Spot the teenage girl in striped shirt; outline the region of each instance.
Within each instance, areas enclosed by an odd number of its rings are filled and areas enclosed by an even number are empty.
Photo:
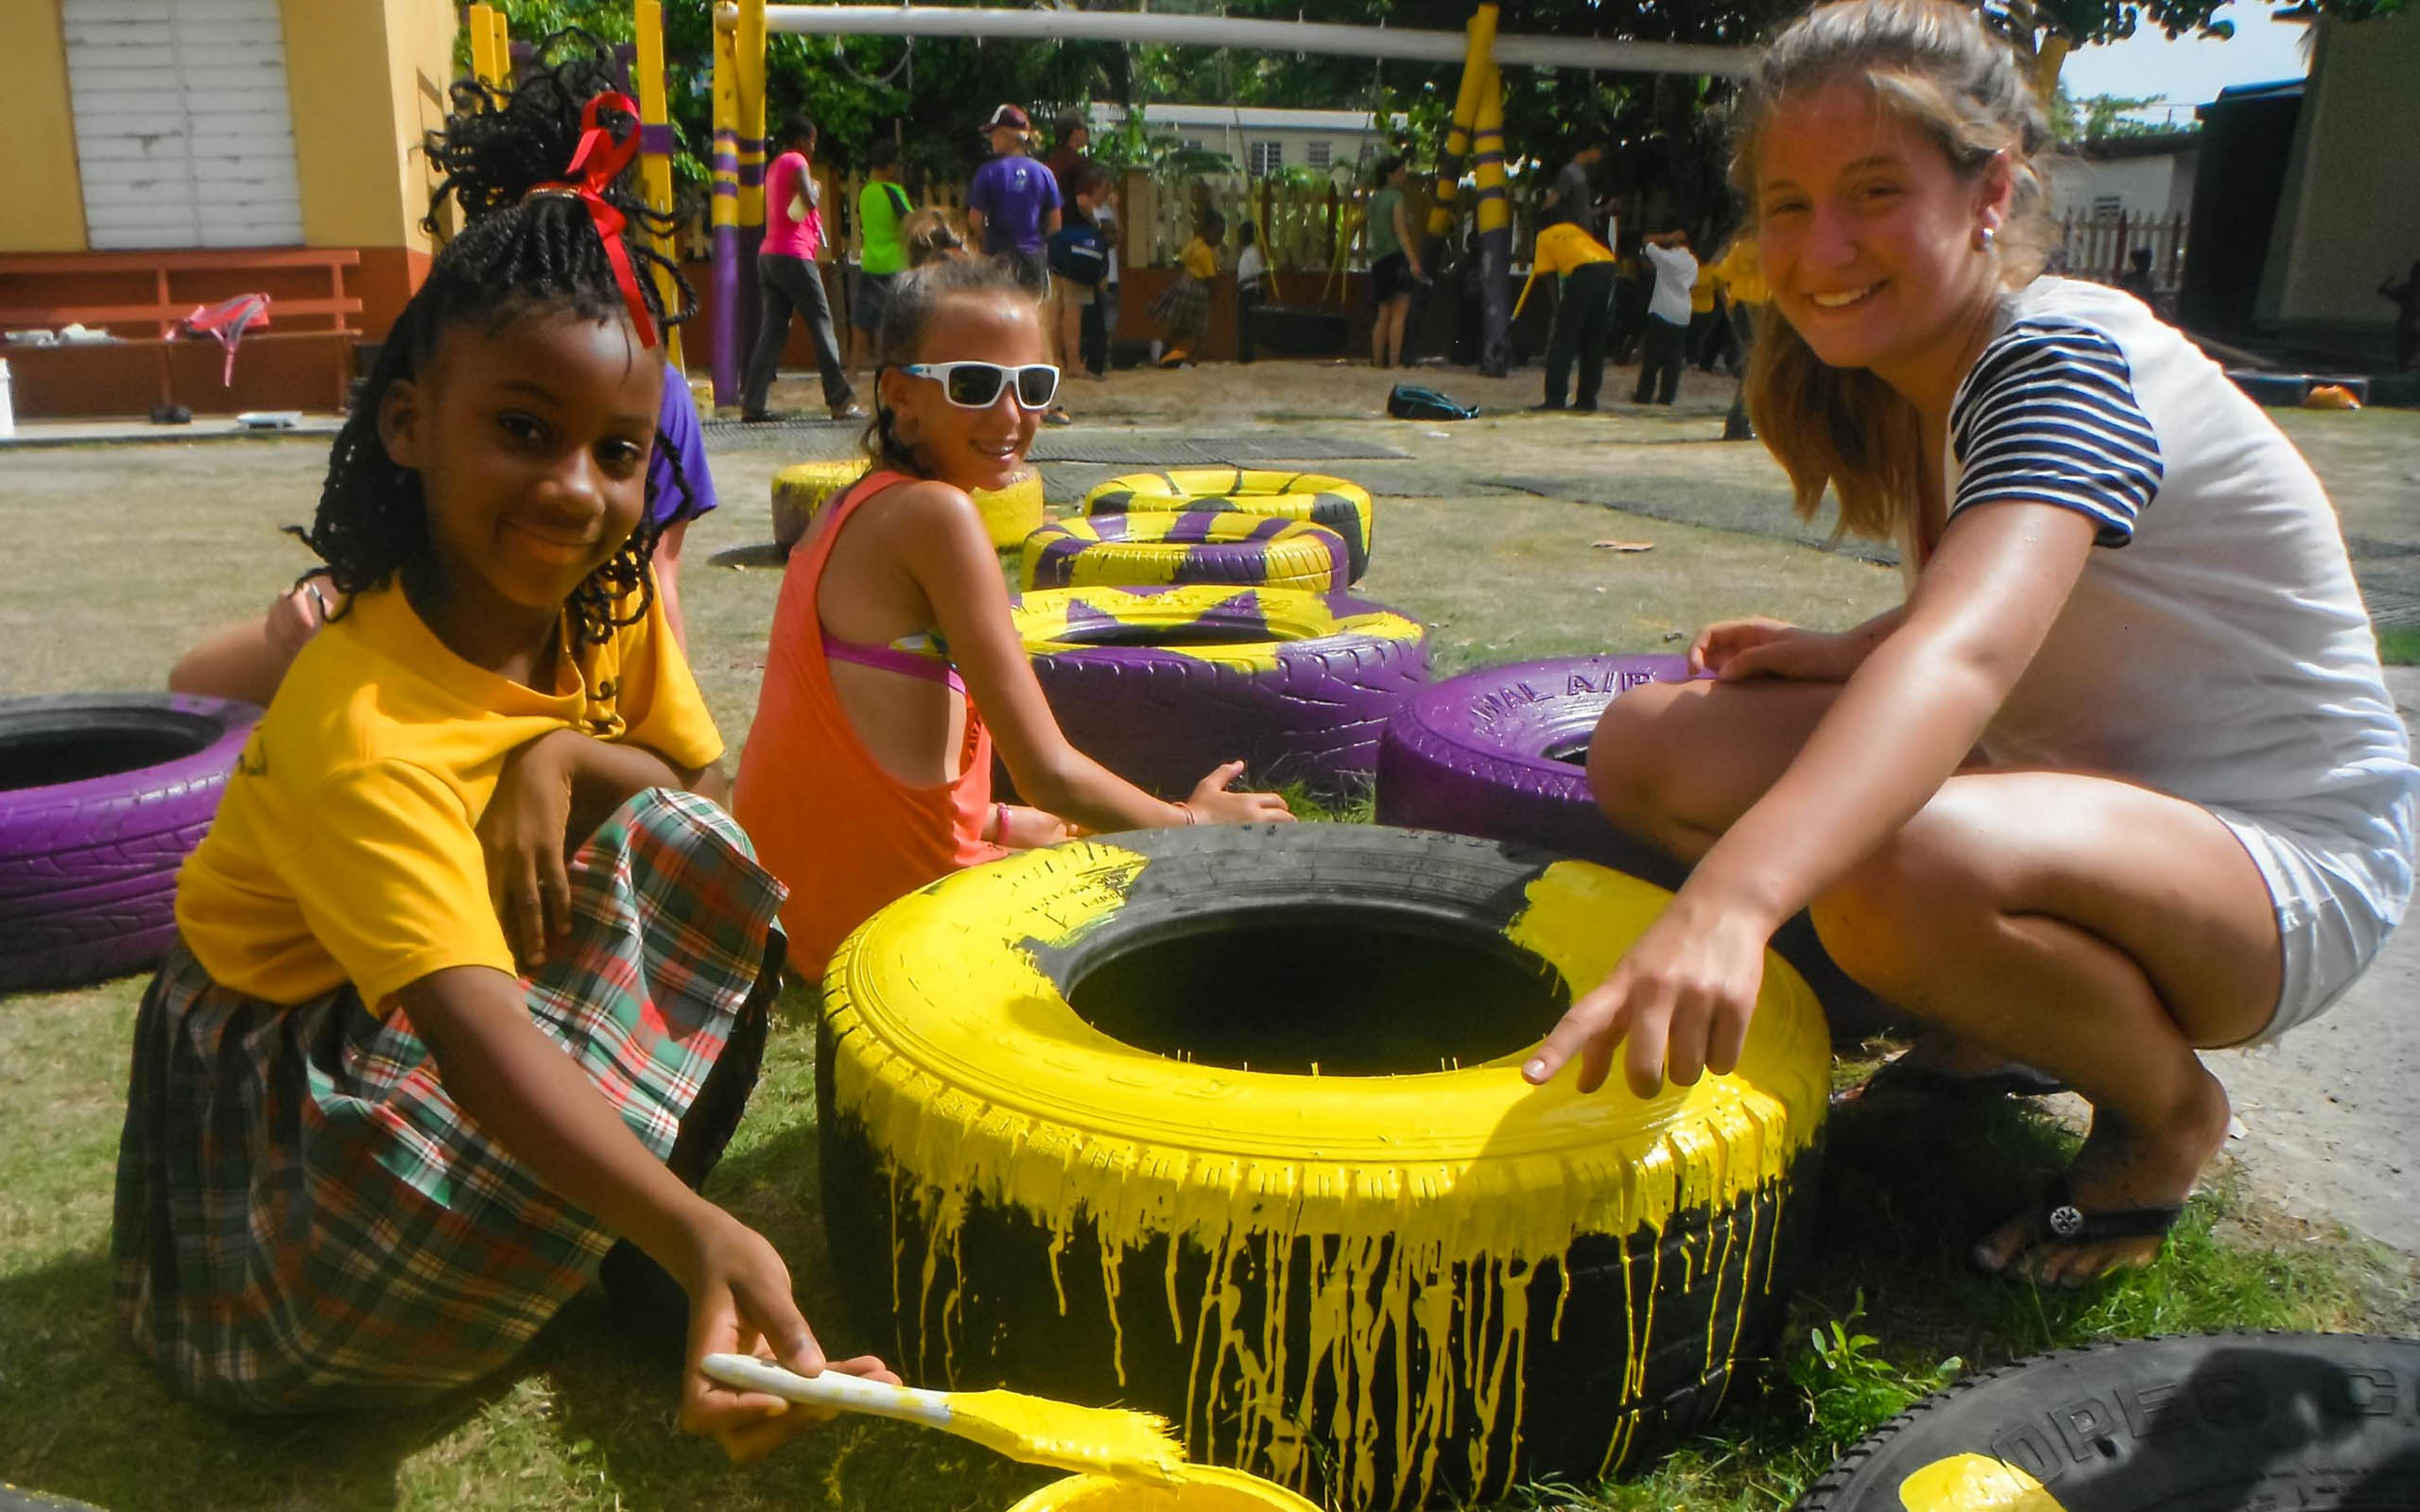
[[[1923,1023],[1903,1084],[2005,1083],[2016,1062],[2070,1085],[2093,1105],[2092,1133],[2067,1173],[1974,1245],[1976,1267],[2069,1284],[2148,1260],[2229,1125],[2225,1094],[2195,1052],[2264,1041],[2322,1012],[2366,965],[2410,902],[2419,784],[2327,497],[2290,442],[2196,348],[2120,291],[2042,276],[2044,114],[2017,60],[1964,8],[1929,0],[1848,0],[1813,10],[1780,35],[1751,83],[1735,165],[1772,290],[1746,382],[1750,413],[1811,514],[1829,486],[1852,532],[1898,541],[1909,590],[1904,605],[1840,635],[1756,620],[1710,627],[1691,654],[1716,679],[1640,689],[1611,705],[1590,750],[1596,794],[1616,820],[1697,865],[1676,902],[1600,986],[1579,1000],[1526,1069],[1542,1082],[1576,1057],[1583,1088],[1603,1080],[1616,1053],[1638,1091],[1734,1065],[1753,1012],[1767,936],[1804,907],[1846,971]]]

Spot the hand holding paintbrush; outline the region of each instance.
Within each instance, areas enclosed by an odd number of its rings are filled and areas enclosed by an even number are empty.
[[[707,1377],[733,1387],[768,1393],[797,1403],[881,1416],[953,1433],[1019,1461],[1170,1485],[1183,1474],[1184,1452],[1164,1419],[1149,1413],[1087,1407],[1001,1390],[974,1393],[943,1393],[884,1383],[829,1371],[815,1377],[801,1376],[769,1361],[738,1354],[709,1354],[700,1365]]]

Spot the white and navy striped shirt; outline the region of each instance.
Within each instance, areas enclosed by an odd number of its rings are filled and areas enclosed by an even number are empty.
[[[2158,491],[2164,472],[2158,436],[2136,400],[2127,356],[2108,335],[2081,324],[2030,318],[2013,324],[1985,348],[1954,399],[1949,427],[1962,475],[1950,512],[1982,504],[2013,500],[2048,503],[2082,513],[2098,523],[2098,545],[2122,547],[2133,539],[2137,520]]]
[[[2031,501],[2076,510],[2096,521],[2102,550],[2093,550],[2046,639],[1982,735],[1992,763],[2108,773],[2300,838],[2391,919],[2411,892],[2420,774],[2379,670],[2376,644],[2329,500],[2288,438],[2205,355],[2131,296],[2097,284],[2047,277],[2004,297],[1996,332],[1954,397],[1944,480],[1952,513],[1989,502]],[[1921,558],[1911,529],[1903,544],[1910,572]]]

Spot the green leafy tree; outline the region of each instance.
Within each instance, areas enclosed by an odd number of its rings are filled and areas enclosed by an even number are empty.
[[[2078,145],[2129,137],[2164,134],[2173,130],[2198,129],[2197,121],[2177,128],[2135,119],[2131,113],[2159,103],[2157,97],[2131,97],[2109,94],[2098,94],[2077,99],[2061,85],[2055,92],[2050,115],[2054,137],[2064,145]]]

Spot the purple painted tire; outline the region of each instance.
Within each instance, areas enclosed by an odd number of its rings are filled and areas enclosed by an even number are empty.
[[[1622,692],[1644,683],[1686,680],[1686,662],[1678,655],[1560,658],[1477,670],[1431,684],[1400,704],[1382,736],[1377,768],[1376,818],[1382,823],[1511,840],[1598,862],[1674,887],[1685,870],[1615,828],[1595,804],[1584,768],[1589,739],[1605,708]]]
[[[1162,589],[1060,589],[1027,593],[1016,601],[1016,618],[1041,685],[1064,733],[1077,747],[1132,782],[1168,799],[1182,799],[1218,765],[1240,758],[1254,784],[1300,783],[1324,799],[1365,791],[1376,767],[1380,731],[1402,700],[1426,682],[1426,629],[1417,622],[1365,600],[1292,590],[1192,585]]]
[[[208,830],[231,770],[262,711],[246,703],[170,695],[104,694],[0,700],[0,990],[49,989],[86,984],[136,971],[158,960],[175,936],[173,910],[178,868]]]
[[[1615,827],[1596,805],[1584,770],[1588,745],[1598,720],[1616,696],[1643,683],[1688,680],[1685,660],[1680,656],[1651,655],[1554,659],[1477,670],[1429,685],[1402,703],[1383,732],[1377,765],[1376,821],[1522,843],[1603,864],[1668,888],[1678,888],[1689,869]],[[1771,948],[1799,970],[1826,1009],[1837,1038],[1852,1040],[1892,1025],[1897,1016],[1842,972],[1825,953],[1803,912],[1776,931]]]

